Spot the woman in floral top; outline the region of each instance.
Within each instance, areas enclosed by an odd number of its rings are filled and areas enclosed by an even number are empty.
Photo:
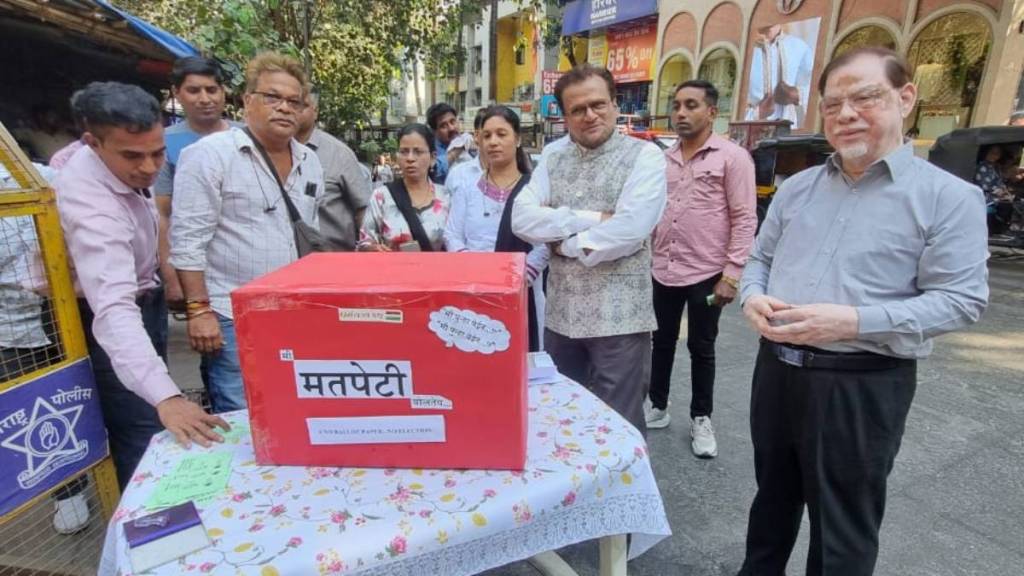
[[[1013,212],[1012,194],[1008,191],[1000,170],[999,164],[1003,157],[1003,149],[997,145],[991,145],[983,151],[982,158],[977,167],[975,178],[975,183],[983,190],[988,208],[988,225],[990,234],[1001,234],[1009,227]]]
[[[359,249],[365,251],[444,251],[444,233],[450,208],[449,192],[443,186],[433,184],[427,174],[436,156],[433,133],[423,124],[409,124],[399,132],[399,144],[398,157],[403,181],[379,187],[374,190],[365,214],[360,235]],[[408,198],[425,235],[422,242],[416,238],[396,200],[396,193]]]

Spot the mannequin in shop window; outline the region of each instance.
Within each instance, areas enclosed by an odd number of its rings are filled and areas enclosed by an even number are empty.
[[[913,83],[918,87],[919,101],[921,105],[933,102],[940,94],[945,83],[946,70],[946,66],[936,62],[933,57],[929,57],[924,64],[917,66],[914,75]]]
[[[813,51],[809,45],[798,37],[785,33],[782,25],[776,24],[759,29],[751,63],[746,120],[789,120],[794,128],[802,126],[807,111],[813,62]]]

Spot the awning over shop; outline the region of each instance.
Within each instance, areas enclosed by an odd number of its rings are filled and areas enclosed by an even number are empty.
[[[657,13],[657,0],[574,0],[566,5],[563,17],[563,24],[562,35],[568,35],[625,22]]]
[[[199,51],[186,41],[110,4],[107,0],[51,0],[44,2],[32,0],[0,0],[0,26],[22,28],[27,32],[33,30],[46,36],[51,30],[66,43],[74,44],[76,36],[92,44],[142,58],[169,62],[180,57],[198,55]]]
[[[177,58],[199,55],[199,51],[185,40],[123,10],[115,7],[105,0],[93,0],[100,6],[120,16],[140,35],[165,49]]]

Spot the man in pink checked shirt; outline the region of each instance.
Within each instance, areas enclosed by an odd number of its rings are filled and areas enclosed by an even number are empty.
[[[715,343],[722,308],[736,298],[738,281],[752,246],[757,224],[755,174],[752,159],[746,150],[711,131],[717,111],[718,91],[710,82],[694,79],[678,85],[673,98],[671,115],[680,141],[666,152],[668,201],[664,214],[653,234],[653,299],[658,328],[653,335],[650,398],[652,405],[645,415],[648,429],[664,428],[669,425],[668,401],[671,375],[683,310],[688,307],[687,347],[690,353],[692,389],[690,409],[691,448],[696,456],[707,459],[717,456],[717,445],[711,421],[715,372]]]
[[[70,158],[59,173],[54,186],[69,255],[74,266],[78,302],[119,484],[124,489],[153,434],[166,427],[184,447],[195,441],[204,446],[223,439],[213,427],[229,428],[222,419],[205,413],[198,405],[185,399],[169,374],[166,363],[167,310],[158,274],[157,237],[157,213],[149,190],[163,164],[165,148],[158,101],[139,87],[113,82],[94,82],[74,96],[76,113],[81,113],[84,124],[83,147]]]

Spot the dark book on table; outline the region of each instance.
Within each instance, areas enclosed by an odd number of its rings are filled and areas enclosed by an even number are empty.
[[[193,502],[189,501],[160,511],[125,522],[123,526],[133,568],[137,572],[142,572],[202,549],[210,545],[210,541]]]

